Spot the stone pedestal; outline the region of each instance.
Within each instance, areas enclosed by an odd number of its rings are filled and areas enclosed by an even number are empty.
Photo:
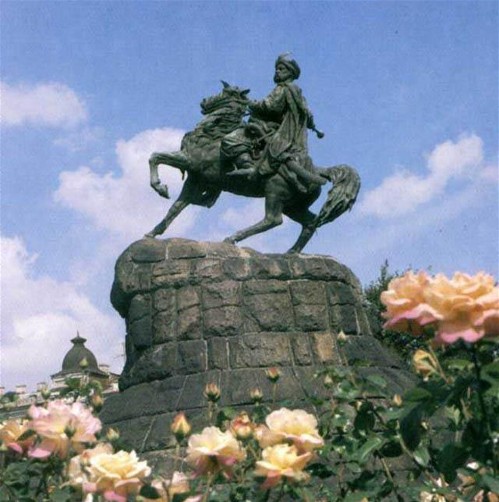
[[[119,429],[125,442],[141,453],[159,451],[174,445],[169,431],[172,419],[178,411],[184,411],[194,424],[202,424],[207,419],[203,389],[207,383],[218,383],[222,393],[220,405],[247,408],[251,405],[250,390],[259,386],[268,402],[272,397],[271,384],[264,375],[267,368],[277,365],[281,372],[276,399],[290,406],[302,406],[307,396],[322,394],[321,382],[313,375],[326,365],[340,365],[358,359],[368,361],[372,371],[382,374],[392,384],[394,392],[400,392],[407,381],[407,376],[398,363],[373,337],[365,311],[359,282],[347,267],[326,256],[260,254],[255,251],[223,243],[196,242],[183,239],[152,240],[144,239],[133,244],[118,258],[111,297],[113,305],[126,320],[126,364],[120,380],[121,393],[107,399],[101,417],[105,423]],[[336,337],[341,330],[347,335],[347,342],[340,347]]]

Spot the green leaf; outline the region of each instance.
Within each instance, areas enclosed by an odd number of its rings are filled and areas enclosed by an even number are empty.
[[[413,452],[414,458],[421,466],[425,467],[429,464],[430,460],[430,455],[427,447],[424,446],[420,444]]]
[[[488,489],[495,493],[499,493],[499,479],[496,477],[491,476],[491,475],[486,474],[482,476],[482,482],[486,485]]]
[[[468,452],[463,446],[453,443],[449,443],[437,454],[436,462],[439,470],[444,476],[446,481],[450,483],[454,481],[457,475],[456,470],[464,465],[468,458]]]
[[[146,498],[153,499],[159,499],[162,497],[161,496],[157,489],[150,485],[144,485],[141,489],[140,491],[140,495]]]
[[[308,471],[312,476],[317,477],[321,479],[325,479],[330,477],[335,474],[335,472],[330,465],[319,463],[314,463],[307,467],[306,471]]]
[[[370,495],[371,497],[371,492],[367,492],[363,491],[365,492],[356,492],[347,494],[345,498],[344,497],[344,502],[360,502],[365,499],[369,499]]]
[[[433,394],[427,390],[423,388],[419,387],[414,387],[416,388],[411,389],[405,393],[403,397],[403,401],[408,402],[422,402],[430,400],[433,400]]]
[[[400,422],[400,432],[403,440],[405,444],[410,450],[415,450],[420,443],[422,430],[421,423],[422,414],[420,409],[417,407],[411,410]]]
[[[373,374],[367,376],[366,379],[368,382],[373,384],[377,387],[381,389],[382,389],[386,388],[387,384],[386,380],[382,377],[382,376]]]
[[[399,442],[394,440],[388,442],[380,449],[380,453],[385,457],[391,458],[401,456],[403,451],[401,446]]]
[[[372,453],[380,448],[384,444],[385,440],[379,436],[373,436],[365,442],[359,450],[355,452],[354,459],[360,463],[364,463]]]
[[[71,489],[69,486],[62,488],[56,488],[50,495],[50,501],[53,502],[70,502],[72,498],[72,493]]]

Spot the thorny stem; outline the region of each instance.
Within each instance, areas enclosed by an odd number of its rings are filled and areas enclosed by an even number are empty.
[[[472,345],[471,348],[472,359],[473,361],[478,388],[478,397],[481,410],[482,414],[482,422],[485,426],[490,444],[490,448],[492,456],[492,463],[494,475],[496,475],[498,470],[496,453],[495,451],[491,428],[488,414],[483,395],[483,388],[481,378],[481,368],[477,356],[477,351],[475,345]],[[467,350],[470,350],[469,345]]]
[[[214,475],[212,474],[211,473],[208,477],[206,488],[205,492],[202,499],[202,502],[207,502],[209,499],[211,484],[213,480]]]

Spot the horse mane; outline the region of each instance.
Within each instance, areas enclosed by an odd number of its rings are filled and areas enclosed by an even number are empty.
[[[185,135],[182,144],[182,150],[196,147],[200,147],[208,142],[220,140],[226,135],[243,125],[243,119],[249,101],[246,96],[247,91],[243,91],[237,87],[226,86],[219,94],[205,98],[201,103],[201,112],[205,116],[196,126],[193,130]]]

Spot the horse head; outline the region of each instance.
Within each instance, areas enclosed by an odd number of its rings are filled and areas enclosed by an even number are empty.
[[[210,114],[223,108],[232,107],[235,105],[245,111],[249,101],[247,96],[251,89],[242,89],[236,86],[232,86],[226,82],[221,80],[223,87],[221,92],[215,95],[203,99],[201,103],[201,110],[204,115]]]

